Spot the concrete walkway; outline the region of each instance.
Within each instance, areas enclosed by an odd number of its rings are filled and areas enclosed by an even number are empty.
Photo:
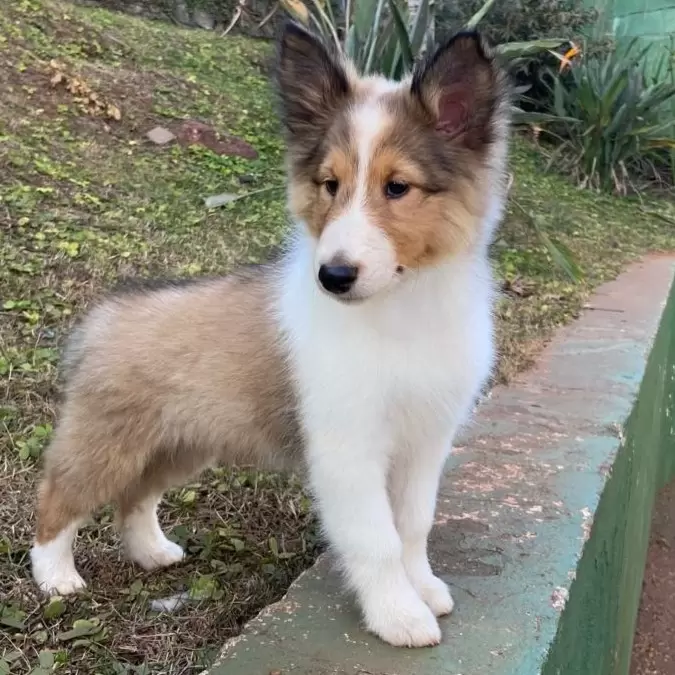
[[[420,650],[393,649],[363,631],[351,600],[346,596],[327,556],[299,578],[282,601],[269,607],[247,625],[242,635],[228,642],[210,675],[536,675],[600,675],[627,671],[657,475],[667,469],[659,453],[666,433],[664,402],[675,390],[675,349],[669,346],[675,331],[675,300],[665,309],[674,269],[672,257],[653,257],[628,269],[619,279],[599,289],[578,321],[562,330],[541,356],[538,366],[509,388],[496,388],[455,450],[442,483],[431,550],[434,569],[451,584],[457,607],[452,616],[442,621],[443,641],[439,647]],[[662,314],[672,313],[673,334],[662,326],[657,337]]]

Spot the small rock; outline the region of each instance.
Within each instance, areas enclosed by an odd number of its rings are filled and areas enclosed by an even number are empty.
[[[192,16],[193,21],[196,26],[205,30],[213,30],[215,27],[215,20],[212,15],[205,11],[201,9],[195,9]]]
[[[192,20],[185,0],[175,0],[173,14],[174,18],[180,23],[187,26],[192,26]]]
[[[249,185],[255,183],[255,177],[249,174],[243,174],[238,177],[239,183],[242,185]]]
[[[229,193],[223,193],[223,194],[211,196],[205,199],[205,204],[207,208],[213,208],[217,207],[222,206],[236,199],[237,195]]]
[[[196,120],[186,120],[176,131],[177,142],[184,146],[197,145],[202,145],[218,155],[238,156],[248,159],[255,159],[258,155],[257,151],[250,144],[238,137],[219,133],[210,126]]]
[[[174,140],[176,137],[172,132],[164,127],[158,126],[147,133],[146,135],[149,140],[157,145],[164,145]]]
[[[175,595],[164,598],[152,600],[150,604],[150,608],[152,611],[170,613],[174,612],[184,606],[189,599],[189,593],[180,593]]]

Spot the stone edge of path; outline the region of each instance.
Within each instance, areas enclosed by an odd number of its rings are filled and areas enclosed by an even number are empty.
[[[449,582],[458,605],[453,615],[442,620],[443,640],[439,647],[416,650],[390,648],[362,630],[352,599],[345,594],[331,560],[326,554],[296,580],[283,599],[267,607],[226,644],[208,675],[551,675],[627,673],[649,533],[655,491],[675,474],[675,291],[672,286],[675,256],[653,255],[631,265],[617,279],[597,289],[577,321],[561,329],[540,356],[536,366],[508,387],[496,387],[458,442],[442,481],[430,551],[435,571]]]

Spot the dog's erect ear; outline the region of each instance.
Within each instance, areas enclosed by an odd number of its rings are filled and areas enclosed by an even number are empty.
[[[333,118],[335,112],[349,95],[349,81],[344,69],[322,42],[296,23],[289,20],[284,26],[279,41],[277,79],[282,105],[283,122],[292,136],[321,133]]]
[[[479,150],[492,141],[493,131],[493,118],[497,111],[500,99],[504,94],[501,74],[487,46],[476,32],[463,32],[456,35],[443,45],[426,61],[418,65],[413,75],[411,87],[413,96],[419,99],[439,134],[448,139],[455,139],[470,149]]]

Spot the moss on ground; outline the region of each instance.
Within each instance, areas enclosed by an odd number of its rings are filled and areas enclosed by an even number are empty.
[[[309,504],[294,478],[246,470],[209,472],[197,483],[171,493],[161,515],[172,536],[187,546],[190,555],[184,565],[156,574],[141,573],[120,559],[110,511],[106,510],[84,531],[75,557],[92,586],[89,595],[46,604],[30,582],[27,554],[32,535],[34,492],[41,453],[55,420],[57,349],[73,318],[92,298],[122,276],[181,276],[227,272],[235,263],[259,260],[285,233],[282,151],[268,80],[270,48],[266,43],[188,30],[52,0],[17,0],[0,8],[0,565],[0,673],[51,672],[53,662],[62,673],[189,673],[208,663],[220,645],[263,605],[278,597],[297,574],[315,558],[317,547]],[[556,326],[575,317],[593,285],[615,276],[626,262],[651,249],[675,249],[675,208],[665,200],[623,201],[578,191],[561,178],[544,174],[536,150],[521,140],[514,149],[513,201],[493,254],[505,291],[499,310],[501,357],[498,379],[505,380],[526,367]],[[172,126],[186,119],[198,119],[249,142],[259,153],[255,160],[217,155],[203,147],[153,146],[144,136],[156,124]],[[552,262],[522,212],[529,212],[573,250],[586,274],[583,284],[571,284]],[[215,193],[261,191],[218,210],[206,210],[203,199]],[[188,591],[190,600],[173,613],[154,613],[150,601]]]

